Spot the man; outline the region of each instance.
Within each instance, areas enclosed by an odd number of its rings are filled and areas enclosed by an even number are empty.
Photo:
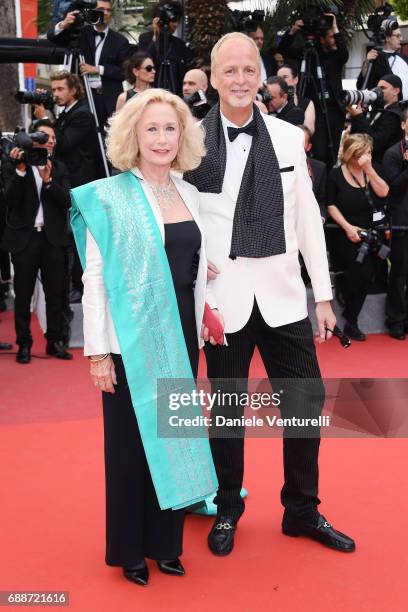
[[[299,249],[303,254],[314,289],[320,341],[330,337],[335,321],[330,302],[332,296],[322,223],[308,174],[303,146],[303,133],[293,126],[262,114],[253,103],[259,84],[260,73],[259,50],[246,34],[234,32],[223,36],[212,49],[211,82],[221,99],[203,121],[207,154],[199,168],[184,176],[200,190],[200,210],[209,258],[220,271],[216,279],[209,282],[207,301],[211,307],[218,307],[225,320],[226,346],[206,346],[208,376],[212,381],[213,392],[231,392],[239,383],[239,379],[247,379],[252,355],[258,346],[269,377],[281,380],[277,389],[289,391],[284,412],[297,406],[306,414],[316,414],[321,410],[322,388],[310,322],[307,317],[306,292],[300,273],[298,258]],[[286,428],[284,443],[284,461],[285,481],[281,496],[285,511],[282,528],[286,535],[304,534],[339,550],[354,550],[354,541],[333,529],[317,511],[318,458],[319,434],[293,439]],[[244,443],[242,430],[223,433],[211,429],[211,446],[219,482],[219,488],[216,498],[217,516],[208,540],[211,552],[221,556],[231,553],[237,522],[245,509],[240,495],[244,468]],[[242,417],[243,408],[238,403],[224,407],[221,402],[213,407],[212,417]],[[290,378],[312,378],[313,393],[299,394],[290,382]]]
[[[199,120],[203,119],[211,108],[207,101],[206,94],[208,87],[208,79],[206,73],[200,69],[192,69],[185,74],[183,82],[183,97],[186,103],[189,104],[191,110],[194,116]],[[195,97],[194,94],[198,94]]]
[[[404,132],[404,138],[386,151],[383,160],[383,168],[390,187],[389,206],[391,214],[392,231],[391,240],[391,252],[390,256],[391,266],[388,286],[386,308],[386,323],[389,329],[390,337],[400,340],[405,340],[408,329],[408,105],[402,112],[402,128]]]
[[[329,134],[320,99],[319,85],[316,78],[316,89],[310,82],[304,93],[305,96],[313,100],[316,111],[316,124],[313,139],[314,157],[326,163],[327,167],[331,168],[336,160],[345,118],[345,111],[341,102],[342,82],[342,73],[349,56],[345,39],[339,31],[335,15],[327,12],[326,16],[332,18],[332,28],[318,32],[316,47],[324,78],[326,91],[325,96],[332,146],[330,146]],[[290,58],[302,61],[306,42],[302,32],[304,25],[302,20],[297,20],[288,32],[283,36],[279,47],[286,59]],[[311,63],[314,76],[317,77],[315,61]],[[303,39],[298,46],[299,38]]]
[[[121,34],[112,30],[109,26],[112,14],[112,2],[108,0],[98,0],[96,9],[103,12],[103,21],[95,26],[87,25],[80,30],[79,45],[80,51],[84,56],[85,62],[80,64],[80,71],[82,75],[87,75],[91,87],[99,124],[102,129],[107,120],[114,112],[118,96],[123,91],[122,82],[124,80],[123,63],[130,53],[129,41]],[[75,10],[66,14],[65,18],[47,33],[48,39],[59,46],[69,47],[70,36],[79,11]]]
[[[381,163],[386,150],[394,144],[400,141],[402,137],[401,122],[401,113],[399,102],[402,98],[402,83],[400,78],[393,74],[387,74],[379,81],[377,85],[383,92],[383,105],[380,109],[375,106],[369,118],[367,116],[361,105],[354,106],[349,106],[347,109],[351,117],[351,133],[365,133],[370,135],[373,139],[373,161]]]
[[[84,92],[79,77],[63,70],[51,73],[51,87],[56,105],[60,107],[64,107],[64,111],[58,116],[55,126],[57,141],[55,152],[55,159],[64,162],[68,168],[71,186],[76,187],[101,177],[97,162],[98,156],[95,121],[86,103],[83,99]],[[70,303],[80,303],[83,289],[82,280],[82,269],[74,244],[73,247],[72,288]],[[41,105],[37,111],[37,115],[41,114]]]
[[[260,53],[261,69],[261,82],[264,84],[268,77],[276,75],[278,67],[275,59],[271,54],[267,54],[263,51],[264,39],[264,33],[262,28],[258,25],[255,31],[251,31],[247,32],[248,36],[253,39],[256,44],[258,48]]]
[[[372,63],[372,69],[367,83],[365,87],[368,89],[372,89],[384,75],[392,73],[401,78],[403,99],[408,99],[408,57],[401,54],[401,48],[402,34],[397,22],[392,20],[385,20],[385,42],[382,51],[373,49],[368,52],[357,81],[357,88],[362,90],[370,62]]]
[[[19,347],[16,359],[19,364],[28,364],[31,360],[31,347],[33,342],[30,330],[30,305],[38,273],[40,270],[46,303],[47,330],[45,336],[47,340],[46,354],[65,360],[72,359],[72,355],[66,351],[62,339],[62,313],[64,301],[64,284],[66,257],[66,248],[69,243],[68,235],[67,212],[70,205],[68,171],[64,164],[52,159],[55,142],[55,132],[48,120],[41,120],[35,124],[36,131],[41,131],[48,135],[46,144],[36,144],[36,147],[48,149],[48,159],[45,166],[27,165],[21,158],[22,152],[17,148],[12,149],[11,156],[16,160],[21,160],[14,166],[9,165],[6,180],[5,196],[8,209],[7,223],[0,245],[11,252],[14,270],[15,316],[16,341]]]
[[[289,90],[287,82],[281,77],[277,76],[267,78],[266,87],[271,97],[268,108],[270,114],[275,114],[276,117],[293,125],[299,126],[304,123],[305,115],[303,109],[294,105],[294,100],[289,100]]]
[[[155,8],[153,14],[152,31],[141,34],[139,38],[138,45],[141,50],[145,50],[153,60],[156,67],[156,75],[155,86],[167,89],[178,95],[182,95],[182,85],[187,66],[190,61],[190,53],[184,41],[173,35],[177,29],[183,13],[182,8],[180,3],[176,1],[162,1]]]

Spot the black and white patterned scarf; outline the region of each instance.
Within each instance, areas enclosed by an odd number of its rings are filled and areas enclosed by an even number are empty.
[[[238,256],[256,258],[281,254],[286,252],[286,246],[284,228],[284,203],[282,183],[278,162],[268,130],[258,108],[254,104],[253,111],[257,134],[253,137],[239,192],[234,215],[230,255],[232,260]],[[219,105],[218,104],[209,111],[202,124],[205,129],[205,143],[207,154],[197,169],[184,174],[184,179],[197,187],[200,192],[221,194],[226,164],[226,146]]]

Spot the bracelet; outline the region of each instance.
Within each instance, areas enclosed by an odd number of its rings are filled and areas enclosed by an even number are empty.
[[[95,359],[92,359],[90,356],[89,358],[92,363],[95,363],[100,362],[106,359],[110,354],[108,353],[103,355],[102,356]]]

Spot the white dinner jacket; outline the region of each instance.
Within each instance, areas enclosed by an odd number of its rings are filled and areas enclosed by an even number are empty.
[[[237,179],[233,176],[225,176],[221,194],[200,193],[200,216],[206,239],[207,258],[219,268],[220,273],[215,280],[209,281],[207,289],[207,300],[212,307],[218,306],[225,319],[225,331],[230,334],[243,328],[251,315],[255,296],[263,317],[269,326],[274,327],[298,321],[307,316],[306,288],[301,277],[298,252],[302,253],[311,281],[316,302],[333,299],[329,274],[324,233],[319,208],[312,190],[312,184],[306,164],[303,131],[282,120],[262,114],[271,138],[280,169],[294,167],[291,171],[281,172],[284,200],[284,226],[286,242],[286,253],[263,258],[237,257],[234,261],[229,258],[233,221],[236,203],[228,194],[228,183]]]
[[[111,315],[103,280],[103,261],[98,247],[91,233],[87,230],[86,259],[86,265],[82,279],[84,284],[84,291],[82,301],[83,308],[84,356],[111,353],[121,354]],[[204,343],[201,337],[201,327],[206,297],[207,273],[207,261],[203,229],[198,215],[199,201],[199,194],[195,187],[186,182],[175,173],[171,173],[173,183],[198,226],[202,235],[199,265],[194,291],[195,301],[195,312],[198,346],[202,347]],[[141,179],[141,184],[155,217],[164,244],[164,224],[159,206],[149,186],[144,180],[139,170],[135,168],[131,171]]]

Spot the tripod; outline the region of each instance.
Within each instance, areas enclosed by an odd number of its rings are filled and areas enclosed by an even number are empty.
[[[97,132],[98,143],[106,177],[110,176],[109,166],[107,161],[102,133],[103,126],[100,126],[90,85],[87,74],[80,75],[79,64],[86,61],[85,60],[78,47],[74,46],[64,55],[64,65],[70,72],[82,77],[84,85],[89,108],[94,118]]]
[[[157,83],[157,87],[171,91],[172,93],[176,93],[176,90],[174,76],[172,69],[172,65],[168,57],[170,47],[169,40],[170,33],[168,24],[164,24],[162,33],[160,34],[159,43],[159,48],[161,47],[163,52],[162,55],[163,59],[160,65]],[[161,46],[161,40],[163,41]]]
[[[303,99],[310,84],[315,91],[317,100],[325,122],[326,131],[328,139],[328,146],[333,164],[334,166],[337,160],[337,155],[334,148],[327,106],[327,100],[329,96],[326,86],[325,79],[318,52],[315,46],[315,42],[314,38],[307,38],[306,45],[301,64],[299,87],[299,99]]]

